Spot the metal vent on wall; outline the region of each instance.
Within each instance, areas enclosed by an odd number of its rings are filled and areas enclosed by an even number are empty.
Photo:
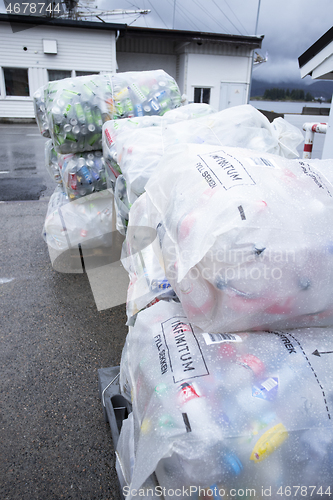
[[[43,52],[46,54],[57,54],[57,40],[55,40],[43,39]]]

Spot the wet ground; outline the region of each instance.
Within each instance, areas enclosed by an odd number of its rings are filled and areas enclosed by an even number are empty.
[[[41,236],[48,200],[55,186],[44,167],[44,141],[35,125],[0,125],[0,318],[1,402],[0,425],[1,454],[0,469],[0,500],[109,500],[118,498],[118,484],[115,469],[115,458],[109,426],[104,422],[101,404],[98,394],[98,369],[119,364],[127,330],[124,304],[98,313],[86,274],[61,274],[52,269],[46,245]]]
[[[38,200],[42,196],[50,196],[55,188],[54,183],[46,171],[44,165],[44,148],[46,139],[41,136],[36,125],[24,125],[0,124],[0,201]]]

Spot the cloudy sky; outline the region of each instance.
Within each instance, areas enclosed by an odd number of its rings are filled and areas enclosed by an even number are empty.
[[[268,61],[255,67],[253,76],[257,79],[269,82],[284,81],[301,81],[298,65],[298,57],[306,50],[333,25],[333,0],[261,0],[257,34],[265,36],[262,47],[261,53],[264,57],[268,52]],[[113,16],[108,17],[108,22],[121,22],[138,26],[142,26],[210,32],[249,35],[255,34],[259,0],[121,0],[98,0],[98,2],[92,0],[92,4],[107,9],[150,9],[151,13],[139,17],[135,15]],[[309,77],[303,81],[310,84],[314,81]]]

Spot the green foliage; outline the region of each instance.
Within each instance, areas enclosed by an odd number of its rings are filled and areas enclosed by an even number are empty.
[[[305,95],[304,90],[300,89],[292,89],[291,91],[274,87],[276,88],[266,89],[264,93],[263,99],[271,100],[273,101],[277,100],[308,101],[312,101],[314,96],[309,92]]]

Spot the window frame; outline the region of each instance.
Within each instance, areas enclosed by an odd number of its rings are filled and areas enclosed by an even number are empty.
[[[76,75],[74,75],[74,70],[61,69],[55,68],[46,68],[47,74],[47,78],[49,83],[50,82],[62,80],[62,78],[58,79],[59,80],[54,80],[50,79],[49,72],[50,71],[68,72],[71,74],[67,77],[64,78],[72,78]]]
[[[18,67],[4,66],[0,66],[0,99],[3,100],[9,100],[28,101],[32,99],[31,93],[30,76],[30,69],[26,67]],[[27,72],[28,81],[29,95],[25,96],[23,96],[7,95],[6,91],[6,87],[5,74],[4,69],[8,69],[6,68],[11,69],[26,70]]]
[[[211,98],[211,94],[212,86],[193,86],[193,103],[196,103],[195,98],[195,93],[196,89],[200,89],[201,90],[202,98],[203,96],[203,91],[207,89],[208,91],[209,89],[209,102],[205,104],[209,104],[210,106]],[[202,99],[199,103],[205,103]]]
[[[83,75],[77,75],[77,72],[84,72],[83,70],[74,70],[74,74],[75,78],[77,76],[87,76],[92,75],[90,76],[100,74],[100,72],[99,71],[93,72],[85,72],[87,74]]]

